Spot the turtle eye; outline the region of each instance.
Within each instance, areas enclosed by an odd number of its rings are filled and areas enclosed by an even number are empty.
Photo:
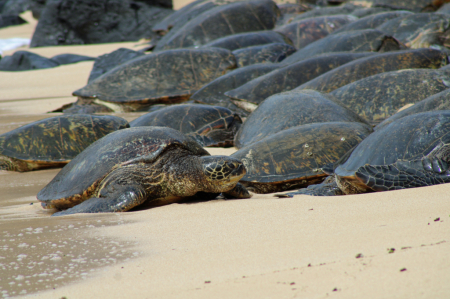
[[[236,165],[233,163],[227,163],[229,168],[234,169],[236,168]]]

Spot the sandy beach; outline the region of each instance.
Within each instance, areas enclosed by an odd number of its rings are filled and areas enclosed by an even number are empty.
[[[239,200],[218,199],[205,202],[173,204],[150,209],[146,208],[115,214],[82,214],[50,218],[52,211],[43,210],[35,195],[58,173],[59,168],[23,173],[0,171],[0,294],[3,298],[11,296],[41,298],[341,298],[450,298],[450,184],[389,192],[335,197],[296,196],[292,198],[275,198],[273,194],[261,195],[254,194],[251,199]],[[0,135],[30,122],[56,115],[48,112],[77,99],[70,94],[85,85],[93,65],[91,61],[42,70],[19,72],[0,72]],[[98,56],[122,47],[136,50],[143,46],[138,42],[108,44],[15,49],[2,54],[9,55],[18,50],[26,50],[48,57],[64,53]],[[37,23],[28,11],[22,15],[29,24],[0,29],[0,38],[31,37]],[[211,154],[232,154],[236,149],[207,148]],[[130,121],[144,113],[115,113]],[[192,1],[174,1],[176,9]]]

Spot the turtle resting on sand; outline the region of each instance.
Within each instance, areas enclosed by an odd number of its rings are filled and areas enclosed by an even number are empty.
[[[351,194],[375,191],[383,191],[433,185],[450,182],[450,110],[420,113],[408,116],[399,119],[374,132],[357,146],[346,161],[335,169],[336,181],[339,188],[346,194]]]
[[[55,168],[62,167],[75,157],[92,143],[102,137],[112,132],[129,127],[128,121],[116,116],[84,115],[66,115],[47,118],[23,126],[4,134],[0,135],[0,170],[6,170],[23,172],[47,168]]]
[[[227,197],[244,198],[251,196],[238,182],[247,172],[243,164],[237,159],[226,156],[212,156],[195,141],[176,130],[165,127],[136,127],[122,130],[112,133],[94,143],[63,168],[50,183],[38,193],[37,198],[44,208],[68,209],[52,215],[55,216],[79,213],[116,212],[126,211],[145,202],[156,205],[174,203],[193,196],[199,192],[216,195],[225,191]]]

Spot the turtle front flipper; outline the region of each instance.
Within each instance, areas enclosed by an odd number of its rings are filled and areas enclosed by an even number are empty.
[[[375,191],[385,191],[434,185],[450,182],[450,173],[448,164],[444,161],[440,159],[433,159],[423,158],[425,159],[410,161],[401,161],[401,160],[389,165],[377,166],[365,165],[360,167],[355,174],[358,179]]]
[[[238,199],[251,198],[252,195],[248,192],[248,191],[242,184],[238,183],[237,183],[235,187],[232,189],[226,192],[222,192],[223,196],[229,199]]]
[[[114,192],[109,193],[106,197],[93,197],[73,207],[66,210],[54,213],[52,216],[60,216],[81,213],[93,213],[116,212],[122,212],[127,211],[134,207],[143,203],[147,199],[145,189],[138,185],[126,186],[122,186],[114,185]]]

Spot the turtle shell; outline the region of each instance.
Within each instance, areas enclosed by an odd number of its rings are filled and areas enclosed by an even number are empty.
[[[337,89],[330,93],[361,116],[376,123],[389,117],[406,104],[419,102],[429,96],[440,92],[450,87],[450,75],[446,72],[437,70],[423,69],[408,69],[383,73],[368,77],[354,82]]]
[[[304,125],[291,128],[265,138],[241,149],[231,155],[244,163],[248,173],[239,181],[251,191],[258,193],[278,192],[295,188],[300,188],[319,183],[327,176],[321,168],[324,164],[333,163],[355,146],[371,133],[371,127],[361,123],[351,122],[330,122],[328,123],[317,123]]]
[[[294,22],[305,19],[323,16],[340,15],[346,14],[350,14],[355,10],[361,8],[362,6],[349,3],[343,5],[326,7],[319,9],[313,9],[302,14],[301,14],[293,19],[292,22]]]
[[[384,52],[400,50],[405,47],[395,39],[378,30],[372,29],[367,29],[363,30],[359,30],[329,35],[321,39],[311,43],[298,51],[286,59],[283,63],[287,64],[306,59],[319,54],[334,52]]]
[[[400,17],[389,21],[376,28],[392,36],[410,48],[415,48],[428,47],[435,44],[442,44],[441,37],[444,38],[444,32],[446,32],[450,26],[450,16],[445,14],[433,13],[418,13],[416,14],[408,15],[404,17]]]
[[[416,12],[433,11],[439,8],[439,6],[446,1],[437,0],[439,1],[433,0],[365,0],[365,5],[370,6],[375,6],[388,7],[399,10],[408,10]]]
[[[213,8],[192,19],[188,22],[168,39],[163,45],[161,41],[159,41],[155,50],[159,50],[199,46],[206,44],[211,41],[232,34],[246,32],[272,29],[280,13],[278,8],[274,2],[269,0],[259,0],[257,1],[246,1],[233,3]]]
[[[236,135],[235,140],[235,146],[238,148],[244,147],[266,137],[287,129],[293,127],[311,123],[330,122],[357,122],[368,123],[337,100],[327,94],[323,94],[319,92],[310,90],[303,90],[301,91],[292,91],[276,94],[269,97],[260,104],[257,109],[250,114],[245,122]]]
[[[296,16],[311,10],[315,7],[311,5],[306,3],[284,3],[282,4],[277,4],[280,10],[281,14],[276,23],[276,26],[281,26],[290,23]]]
[[[224,93],[229,90],[236,88],[245,83],[274,70],[280,67],[280,64],[254,64],[256,65],[251,65],[234,70],[212,81],[204,86],[191,96],[190,99],[198,103],[216,105],[228,108],[242,115],[248,115],[246,111],[239,108],[230,101],[229,97],[225,96]]]
[[[386,119],[375,127],[374,130],[378,130],[391,123],[401,118],[406,116],[423,112],[431,111],[444,110],[450,110],[450,100],[449,102],[450,94],[450,88],[429,97],[411,106],[396,113],[390,117]]]
[[[361,167],[365,165],[387,165],[392,164],[400,160],[418,160],[429,154],[439,143],[448,144],[450,141],[450,111],[440,111],[426,112],[412,115],[401,118],[372,133],[369,137],[362,141],[353,151],[347,160],[335,169],[336,179],[341,189],[347,194],[371,191],[371,189],[361,181],[355,177],[355,172]]]
[[[158,110],[144,115],[130,122],[130,127],[147,126],[157,126],[168,127],[179,130],[181,132],[192,137],[196,140],[203,146],[234,146],[234,135],[240,127],[242,123],[241,118],[230,110],[223,107],[195,104],[188,105],[175,105]]]
[[[102,55],[96,58],[88,79],[88,84],[92,81],[115,67],[132,59],[145,55],[144,53],[125,48],[120,48],[112,52]]]
[[[335,68],[360,58],[374,55],[374,53],[367,52],[365,53],[330,53],[311,58],[288,65],[277,69],[234,88],[227,91],[225,95],[231,98],[252,103],[258,104],[263,101],[268,97],[274,94],[291,90],[306,82],[307,82]],[[283,62],[287,60],[287,57]]]
[[[60,208],[69,208],[89,198],[96,188],[99,183],[111,170],[131,164],[140,162],[151,163],[163,153],[170,148],[175,147],[180,147],[189,151],[192,155],[201,156],[210,155],[199,144],[189,137],[176,130],[165,127],[137,127],[120,130],[110,134],[96,141],[77,156],[58,173],[49,184],[44,187],[37,195],[37,199],[42,202],[56,206]]]
[[[450,3],[447,3],[443,5],[435,12],[440,13],[450,14]]]
[[[271,43],[273,44],[262,45],[249,47],[236,50],[232,52],[236,58],[237,66],[240,67],[248,66],[248,65],[260,63],[275,63],[279,62],[283,60],[288,56],[292,54],[296,51],[295,47],[287,44],[281,43]]]
[[[448,64],[447,55],[444,51],[426,48],[421,49],[398,51],[384,53],[380,53],[376,55],[359,59],[348,63],[332,70],[322,75],[299,86],[298,89],[311,89],[323,92],[330,92],[336,89],[356,81],[376,74],[403,69],[429,68],[436,69]]]
[[[231,52],[225,49],[213,48],[204,48],[200,49],[179,49],[160,52],[139,57],[122,64],[99,77],[84,87],[72,93],[77,96],[89,98],[97,98],[103,104],[111,106],[116,111],[132,111],[158,103],[171,103],[184,101],[192,94],[206,84],[225,73],[229,69],[234,68],[236,64],[235,59]]]
[[[163,19],[152,27],[153,31],[162,35],[167,35],[170,29],[175,31],[180,28],[191,19],[208,10],[222,4],[227,4],[235,1],[232,0],[196,0],[184,6],[180,9],[174,12]]]
[[[345,25],[338,29],[334,31],[335,34],[343,32],[346,32],[358,30],[371,29],[375,28],[392,19],[400,17],[404,17],[412,14],[412,12],[406,11],[389,11],[387,12],[383,12],[369,15],[351,23]]]
[[[363,18],[370,15],[375,14],[392,11],[396,9],[385,7],[370,7],[366,8],[364,7],[362,8],[358,8],[351,12],[351,15],[353,15],[359,18]]]
[[[275,28],[274,30],[283,34],[289,38],[297,49],[300,49],[311,43],[324,37],[343,26],[357,20],[356,17],[349,15],[335,15],[331,16],[323,16],[296,21],[280,27]]]
[[[281,43],[285,44],[292,45],[292,41],[282,34],[277,32],[268,30],[263,31],[249,32],[237,34],[230,35],[213,41],[204,45],[203,47],[216,47],[223,48],[227,49],[231,51],[252,46],[260,45],[264,45],[274,43]]]
[[[92,143],[98,139],[112,132],[129,127],[128,122],[120,117],[112,116],[86,115],[68,115],[64,116],[56,116],[31,123],[1,135],[0,136],[0,169],[9,169],[4,163],[5,159],[9,160],[12,159],[15,165],[16,170],[21,171],[25,171],[42,168],[56,167],[60,167],[66,164]]]

